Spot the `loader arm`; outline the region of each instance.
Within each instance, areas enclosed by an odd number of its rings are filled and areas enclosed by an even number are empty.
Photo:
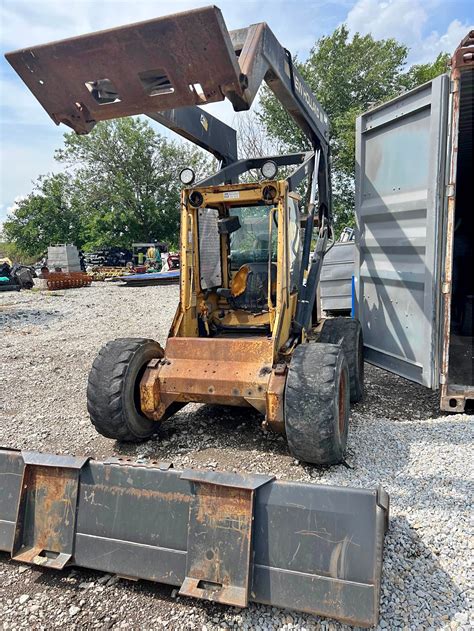
[[[238,156],[237,149],[237,135],[234,129],[202,109],[196,106],[187,107],[159,112],[148,112],[147,116],[214,155],[220,163],[222,169],[237,161]]]
[[[6,58],[56,123],[62,122],[80,133],[88,133],[98,121],[131,115],[143,114],[217,102],[228,98],[236,111],[249,110],[262,82],[266,82],[309,139],[313,148],[327,151],[329,134],[328,117],[294,65],[290,53],[282,47],[267,24],[261,23],[229,32],[218,8],[211,6],[138,23],[10,52]],[[169,120],[173,115],[163,114]]]
[[[329,210],[329,184],[327,164],[329,131],[328,117],[294,64],[290,52],[283,48],[265,22],[228,32],[218,7],[207,7],[182,13],[7,53],[6,58],[40,102],[56,124],[64,123],[79,133],[88,133],[98,121],[136,114],[145,114],[214,154],[227,165],[237,159],[235,131],[195,106],[229,99],[235,111],[249,110],[264,80],[308,138],[313,150],[321,150],[320,171],[320,193]]]

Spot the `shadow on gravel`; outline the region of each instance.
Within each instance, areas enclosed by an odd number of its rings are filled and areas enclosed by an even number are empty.
[[[422,541],[416,532],[403,517],[391,518],[390,527],[385,540],[384,564],[382,577],[380,618],[385,621],[388,628],[440,628],[449,624],[456,614],[468,610],[467,599],[440,565],[438,558]],[[158,612],[149,607],[158,605],[156,599],[172,611],[177,606],[194,611],[198,610],[209,619],[224,613],[227,625],[232,624],[233,618],[239,616],[235,623],[238,628],[242,617],[254,611],[253,623],[257,623],[264,607],[251,605],[248,613],[223,605],[182,597],[173,599],[171,595],[176,587],[147,581],[136,582],[123,579],[111,586],[107,586],[99,593],[95,592],[96,582],[105,575],[98,571],[69,567],[59,572],[34,566],[30,578],[35,590],[41,588],[48,591],[52,599],[57,597],[53,590],[62,590],[57,594],[61,598],[68,589],[68,606],[84,598],[88,600],[86,615],[90,622],[98,622],[106,616],[111,617],[111,622],[127,620],[127,614],[116,614],[105,608],[101,603],[119,602],[125,605],[127,601],[136,606],[138,598],[143,609],[134,613],[134,624],[152,619]],[[304,617],[306,624],[317,624],[320,618],[302,614],[292,614]],[[0,553],[0,562],[13,566],[18,565],[11,561],[6,553]],[[278,617],[285,612],[277,608],[271,615]],[[86,583],[95,583],[85,589]]]
[[[236,450],[265,452],[290,457],[285,437],[271,432],[264,432],[260,426],[264,417],[253,409],[228,406],[220,406],[204,405],[196,406],[191,404],[166,421],[160,428],[155,440],[145,443],[147,457],[158,459],[163,457],[163,446],[168,453],[177,454],[191,450]],[[122,455],[135,456],[140,447],[132,444],[116,442],[113,450]]]
[[[29,309],[22,307],[8,304],[1,307],[0,312],[0,328],[9,328],[13,330],[21,329],[26,326],[43,326],[64,318],[64,317],[59,311],[50,309]]]
[[[422,420],[448,415],[440,411],[439,404],[439,392],[435,392],[419,384],[410,381],[399,376],[366,363],[365,368],[365,395],[363,401],[353,406],[354,411],[362,414],[366,413],[371,416],[380,416],[387,419],[407,421],[412,420]]]

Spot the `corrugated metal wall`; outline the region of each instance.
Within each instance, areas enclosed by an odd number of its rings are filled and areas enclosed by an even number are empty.
[[[439,352],[439,308],[440,282],[439,278],[440,240],[439,231],[443,208],[448,89],[449,83],[447,75],[442,75],[433,81],[364,114],[357,120],[356,175],[356,213],[358,222],[356,263],[357,287],[356,314],[362,323],[366,356],[368,361],[430,387],[437,387]]]

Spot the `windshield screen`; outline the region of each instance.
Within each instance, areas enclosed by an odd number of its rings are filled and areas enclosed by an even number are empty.
[[[231,269],[239,269],[243,264],[253,262],[267,262],[269,259],[269,212],[274,207],[268,206],[252,206],[248,207],[229,208],[229,215],[239,217],[241,227],[230,235]],[[276,261],[277,255],[277,226],[275,221],[272,228],[272,243],[271,247],[272,261]]]

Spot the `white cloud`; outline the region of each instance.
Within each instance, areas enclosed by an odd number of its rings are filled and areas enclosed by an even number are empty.
[[[371,33],[377,39],[392,37],[404,41],[408,38],[411,42],[420,38],[422,26],[427,18],[426,11],[418,0],[358,0],[352,9],[348,13],[346,22],[351,32]]]
[[[410,47],[409,63],[422,63],[431,61],[441,52],[452,53],[460,41],[473,26],[468,23],[463,23],[457,19],[452,20],[444,34],[434,30],[426,34],[431,12],[435,12],[440,0],[358,0],[348,14],[346,21],[351,33],[359,32],[365,34],[369,33],[378,39],[393,37]]]
[[[431,61],[436,54],[440,52],[446,52],[453,53],[461,41],[466,35],[468,31],[474,28],[474,24],[462,23],[459,19],[455,19],[449,24],[445,33],[440,35],[437,31],[432,31],[430,35],[421,42],[421,49],[419,52],[419,61],[424,62]]]

